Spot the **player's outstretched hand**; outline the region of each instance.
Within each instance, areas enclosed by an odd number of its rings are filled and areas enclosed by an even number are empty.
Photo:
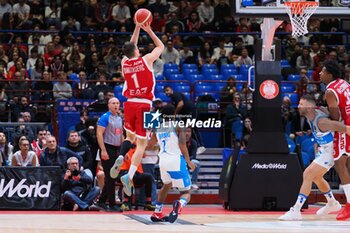
[[[141,26],[141,27],[144,31],[148,33],[148,32],[152,31],[151,26],[152,25],[148,22],[147,22],[142,25]]]
[[[192,161],[191,161],[187,162],[187,163],[190,168],[190,172],[193,172],[195,170],[196,166]]]

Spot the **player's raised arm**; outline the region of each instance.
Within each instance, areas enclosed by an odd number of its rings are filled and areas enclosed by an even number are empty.
[[[150,36],[156,47],[154,48],[152,52],[144,56],[144,57],[146,61],[149,65],[153,64],[154,61],[159,58],[162,53],[164,50],[164,45],[162,42],[153,31],[151,28],[150,23],[146,23],[141,26],[141,27],[144,31],[148,33],[149,37]]]
[[[130,42],[135,44],[136,47],[139,39],[140,28],[140,25],[136,24],[134,31],[130,40]]]

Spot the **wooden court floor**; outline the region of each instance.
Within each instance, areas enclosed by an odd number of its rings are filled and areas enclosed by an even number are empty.
[[[185,209],[179,218],[179,222],[172,224],[168,223],[156,224],[152,224],[149,219],[151,212],[139,211],[126,212],[122,214],[118,213],[90,212],[67,212],[45,211],[0,211],[0,233],[32,233],[36,232],[45,233],[67,233],[130,232],[198,232],[202,233],[209,232],[280,232],[286,233],[291,232],[325,232],[329,233],[350,232],[350,221],[335,221],[335,214],[324,216],[320,218],[315,215],[316,208],[311,208],[303,214],[303,221],[291,222],[283,222],[276,220],[283,212],[239,212],[225,211],[220,205],[200,206],[192,205]],[[165,212],[170,211],[170,207],[166,207]]]

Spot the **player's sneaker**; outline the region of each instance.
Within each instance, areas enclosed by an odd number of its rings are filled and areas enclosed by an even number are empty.
[[[124,174],[126,175],[123,175],[120,179],[123,185],[123,190],[126,195],[130,197],[131,196],[132,196],[133,187],[133,183],[132,182],[129,178],[128,174]]]
[[[291,206],[290,210],[283,215],[278,218],[279,220],[284,221],[297,221],[302,220],[302,217],[301,212],[296,210],[292,207]]]
[[[169,221],[169,217],[165,215],[162,213],[156,213],[154,212],[151,216],[151,221],[154,222],[167,222]]]
[[[115,161],[115,162],[111,169],[110,170],[110,175],[112,179],[114,179],[118,177],[120,170],[121,165],[123,164],[123,160],[124,160],[123,156],[119,156]]]
[[[131,211],[132,209],[130,204],[129,203],[125,203],[125,202],[121,205],[120,209],[124,211]]]
[[[342,207],[338,201],[334,201],[336,202],[329,202],[323,207],[319,209],[316,213],[318,215],[326,215],[330,213],[339,211]]]
[[[337,214],[336,219],[339,220],[348,220],[346,219],[350,218],[350,203],[346,203],[345,207]]]
[[[177,219],[179,214],[181,211],[182,207],[180,202],[178,201],[174,201],[173,204],[173,209],[169,215],[169,221],[170,223],[174,223]]]

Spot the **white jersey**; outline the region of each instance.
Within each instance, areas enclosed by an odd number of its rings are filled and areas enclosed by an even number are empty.
[[[179,156],[182,154],[179,145],[178,137],[176,132],[176,128],[172,126],[170,121],[163,123],[159,129],[157,129],[156,134],[157,139],[160,146],[159,156],[169,155],[172,156]]]

